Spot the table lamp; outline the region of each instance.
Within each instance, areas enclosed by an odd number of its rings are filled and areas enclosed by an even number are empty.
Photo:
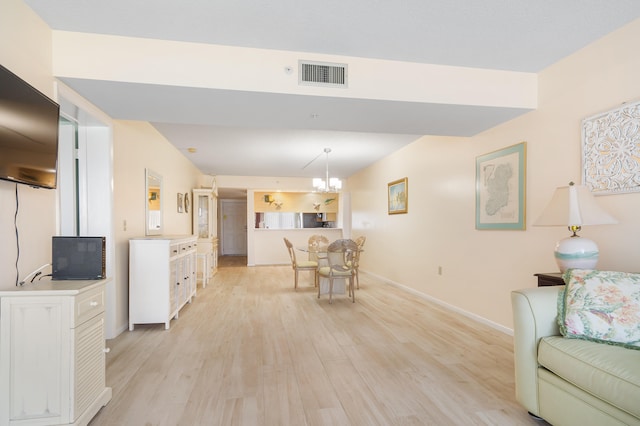
[[[592,240],[577,235],[583,225],[614,224],[618,221],[604,211],[596,202],[595,198],[587,187],[570,182],[568,186],[557,188],[551,200],[533,226],[567,226],[572,235],[556,243],[554,255],[561,272],[574,268],[585,269],[595,269],[599,255],[598,245]]]

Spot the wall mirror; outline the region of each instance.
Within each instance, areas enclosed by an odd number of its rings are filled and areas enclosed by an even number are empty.
[[[146,197],[147,197],[145,206],[146,222],[146,235],[161,235],[163,231],[162,210],[163,205],[162,186],[162,176],[155,172],[149,169],[145,169],[146,181]]]

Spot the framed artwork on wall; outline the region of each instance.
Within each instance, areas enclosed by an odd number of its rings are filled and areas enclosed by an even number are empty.
[[[526,229],[525,215],[526,161],[526,141],[518,144],[476,157],[476,230],[522,230]]]
[[[388,214],[400,214],[408,212],[408,178],[407,177],[388,183]]]
[[[615,109],[586,118],[582,121],[583,183],[596,195],[636,192],[640,191],[640,102],[626,104]]]
[[[184,207],[185,213],[189,213],[190,202],[189,193],[187,192],[188,193],[184,193]]]
[[[178,193],[177,196],[177,212],[182,214],[183,210],[184,203],[183,199],[183,195],[182,193]]]

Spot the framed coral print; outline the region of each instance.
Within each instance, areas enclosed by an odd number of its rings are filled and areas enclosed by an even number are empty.
[[[582,121],[583,184],[589,188],[594,195],[640,192],[640,102],[634,102],[615,109],[586,118]]]
[[[185,193],[184,196],[184,209],[185,213],[189,213],[190,202],[189,193]]]
[[[483,230],[493,229],[498,230],[522,230],[526,229],[525,216],[526,141],[506,148],[476,157],[476,229]]]
[[[400,214],[408,212],[408,179],[407,177],[388,183],[388,214]]]

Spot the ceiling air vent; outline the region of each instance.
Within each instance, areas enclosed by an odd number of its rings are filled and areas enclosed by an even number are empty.
[[[333,87],[347,87],[347,64],[327,63],[321,62],[299,61],[299,84],[304,85],[326,86]]]

